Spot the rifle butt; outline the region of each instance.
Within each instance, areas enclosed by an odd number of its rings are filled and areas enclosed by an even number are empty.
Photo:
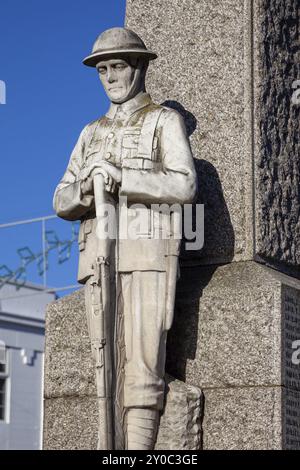
[[[112,414],[112,398],[98,398],[99,419],[98,432],[98,445],[97,450],[113,450],[113,437]]]

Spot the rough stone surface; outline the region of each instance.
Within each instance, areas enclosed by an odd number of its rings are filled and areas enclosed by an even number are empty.
[[[199,202],[205,203],[205,246],[200,252],[187,254],[190,262],[208,264],[226,261],[251,259],[254,255],[277,267],[294,268],[299,277],[300,245],[300,203],[299,190],[300,172],[299,153],[300,137],[299,133],[300,95],[293,86],[300,88],[300,37],[299,33],[300,7],[298,0],[257,0],[253,1],[219,0],[174,0],[168,3],[161,0],[127,0],[126,25],[141,34],[150,48],[158,52],[159,57],[150,67],[148,87],[154,99],[176,108],[185,116],[199,175]]]
[[[222,261],[248,259],[252,257],[252,172],[251,149],[251,127],[249,123],[249,112],[251,100],[249,93],[251,75],[249,71],[250,63],[250,44],[249,25],[251,21],[248,2],[238,2],[234,0],[173,0],[169,2],[162,0],[127,0],[126,25],[141,35],[148,47],[158,53],[159,58],[150,65],[147,84],[149,91],[156,102],[160,103],[164,102],[182,112],[186,119],[188,130],[199,175],[199,202],[205,203],[205,246],[202,252],[189,254],[192,258],[200,256],[201,262],[210,264]]]
[[[186,268],[182,270],[182,278],[178,288],[174,326],[170,332],[168,344],[167,369],[169,373],[202,389],[205,397],[203,430],[204,449],[270,449],[283,448],[296,449],[300,447],[300,377],[299,364],[293,362],[293,341],[300,339],[300,282],[276,271],[253,262],[244,262],[213,268]]]
[[[294,86],[300,87],[300,37],[299,33],[300,15],[300,4],[298,0],[261,0],[257,3],[256,12],[257,23],[256,28],[257,80],[256,89],[255,112],[257,119],[258,135],[257,150],[257,181],[256,185],[257,239],[257,253],[265,258],[297,267],[299,276],[300,252],[300,195],[299,191],[300,183],[300,129],[299,125],[300,115],[300,105],[299,92],[297,102],[293,102],[293,95],[296,100],[296,88],[292,85],[297,79],[299,84]]]
[[[203,449],[230,450],[274,450],[278,449],[295,450],[300,450],[300,392],[283,387],[256,387],[208,389],[204,390],[205,400],[205,408],[203,426]]]
[[[46,324],[45,377],[44,449],[96,449],[97,441],[97,408],[94,371],[90,351],[85,315],[84,292],[81,290],[50,304],[47,311]],[[202,396],[199,389],[168,377],[167,381],[165,407],[164,412],[161,418],[160,429],[156,449],[199,449],[201,444]]]
[[[51,397],[81,396],[92,395],[96,393],[94,378],[94,371],[90,356],[90,346],[85,315],[84,296],[83,290],[80,290],[49,305],[46,316],[45,371],[45,388],[44,393],[46,398]]]
[[[202,393],[198,388],[183,383],[169,376],[167,378],[167,391],[164,412],[160,420],[159,431],[155,448],[157,450],[197,450],[201,449],[201,443],[202,437],[201,432],[202,410],[203,406],[202,399]]]
[[[282,392],[280,387],[249,387],[245,388],[228,388],[205,390],[205,409],[203,425],[203,449],[226,450],[271,450],[282,449],[282,429],[281,414]]]
[[[176,381],[170,383],[170,390],[157,448],[191,448],[198,439],[201,427],[194,429],[184,421],[187,416],[199,417],[196,405],[199,395],[189,392],[191,384],[203,390],[205,400],[204,407],[203,440],[205,448],[241,448],[245,449],[280,448],[298,448],[300,444],[299,428],[300,422],[300,392],[299,365],[292,363],[293,341],[299,339],[300,325],[300,282],[254,262],[246,262],[217,267],[185,268],[181,270],[182,278],[179,284],[174,325],[169,335],[167,369],[170,374],[190,384],[186,386]],[[63,437],[64,433],[81,433],[82,439],[80,446],[90,447],[92,441],[85,441],[85,427],[90,413],[96,429],[96,404],[93,374],[85,321],[83,293],[78,292],[50,305],[47,316],[47,333],[46,352],[45,389],[47,393],[45,413],[45,444],[48,449],[53,447],[57,438],[56,426],[60,427],[64,446],[77,441],[73,435]],[[68,423],[72,421],[72,399],[78,416],[70,429]],[[187,428],[190,436],[182,440],[183,447],[177,447],[180,435],[184,434]],[[68,347],[62,362],[60,351],[66,351],[66,342]],[[84,425],[79,432],[81,415]],[[65,341],[66,327],[70,334]],[[169,441],[166,436],[172,428]],[[195,401],[189,401],[189,396],[193,396]],[[84,381],[86,369],[88,379]],[[175,407],[174,402],[183,405]],[[168,440],[170,447],[164,445]],[[80,357],[80,362],[73,358]],[[76,379],[76,374],[83,379]],[[177,426],[182,420],[182,427]],[[80,386],[80,392],[75,388]]]
[[[78,397],[74,396],[68,397],[45,399],[44,414],[44,443],[43,448],[46,450],[92,450],[97,448],[97,423],[98,415],[96,398],[85,396]]]
[[[168,372],[172,375],[195,385],[203,387],[250,386],[283,384],[281,373],[281,323],[282,319],[281,304],[281,284],[274,271],[254,262],[244,262],[219,267],[187,268],[182,270],[182,277],[178,287],[174,325],[169,336]]]

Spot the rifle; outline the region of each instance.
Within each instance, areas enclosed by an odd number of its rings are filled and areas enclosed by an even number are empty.
[[[94,192],[97,222],[97,250],[96,257],[93,267],[93,275],[91,281],[91,306],[92,312],[91,329],[93,329],[92,340],[92,346],[93,354],[96,360],[96,383],[99,414],[98,435],[98,450],[113,450],[113,429],[112,386],[113,358],[112,348],[113,344],[112,338],[113,330],[113,318],[110,306],[110,260],[111,240],[101,235],[101,222],[103,225],[103,205],[107,203],[104,179],[101,173],[94,176]]]
[[[174,212],[170,214],[170,229],[171,235],[168,241],[167,266],[167,286],[166,297],[165,328],[167,331],[171,328],[173,320],[174,314],[175,299],[176,291],[176,285],[178,277],[178,259],[180,250],[181,240],[181,218],[180,214]]]

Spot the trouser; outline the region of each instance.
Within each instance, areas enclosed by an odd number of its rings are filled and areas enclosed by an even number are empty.
[[[165,326],[166,273],[154,271],[136,271],[129,273],[119,273],[119,285],[122,301],[118,310],[118,315],[123,315],[125,348],[126,357],[125,362],[124,393],[124,407],[142,407],[160,410],[163,408],[164,394],[164,376],[167,332]],[[90,294],[90,279],[86,281],[85,292],[87,319],[90,338],[93,340],[93,330],[91,326],[91,305]]]
[[[165,319],[166,273],[154,271],[136,271],[131,273],[121,273],[120,278],[123,302],[123,307],[126,357],[125,368],[124,397],[124,407],[145,407],[159,410],[163,409],[164,393],[164,376],[167,332],[164,328]]]

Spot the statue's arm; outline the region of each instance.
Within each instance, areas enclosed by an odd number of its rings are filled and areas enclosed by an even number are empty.
[[[83,194],[81,187],[80,173],[84,158],[84,153],[91,131],[90,126],[86,126],[81,133],[73,151],[65,173],[54,193],[53,204],[54,209],[58,216],[67,220],[79,220],[84,214],[92,209],[94,204],[94,198],[92,194]]]
[[[124,168],[122,171],[122,182],[120,190],[120,195],[127,196],[128,200],[135,202],[148,203],[166,203],[170,204],[177,203],[181,204],[190,203],[194,200],[197,190],[197,179],[190,146],[186,131],[185,125],[181,116],[176,111],[167,111],[166,115],[161,117],[165,120],[161,123],[160,148],[162,159],[162,170],[157,172],[144,170],[137,170]]]

